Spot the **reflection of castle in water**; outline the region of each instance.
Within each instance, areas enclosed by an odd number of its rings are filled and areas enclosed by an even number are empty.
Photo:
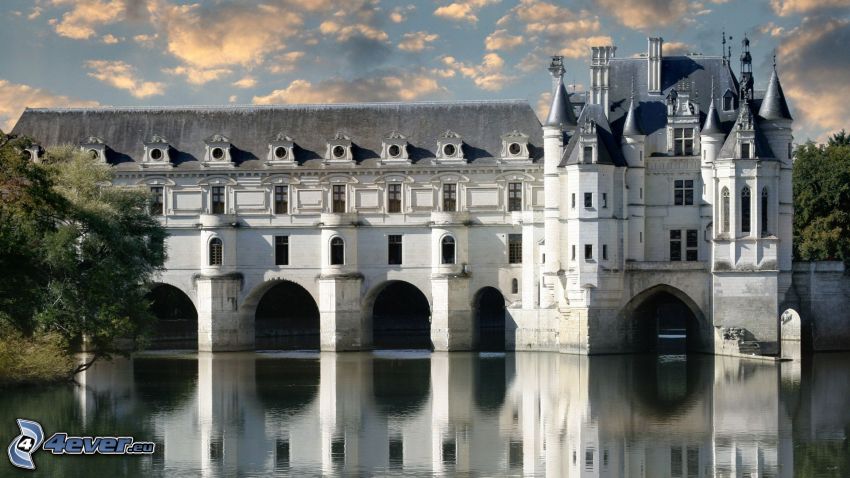
[[[210,475],[289,473],[366,474],[404,472],[451,475],[467,471],[493,475],[505,473],[571,477],[735,477],[792,476],[794,469],[792,426],[810,428],[812,434],[842,430],[849,417],[825,420],[819,414],[844,412],[832,406],[823,411],[811,400],[800,399],[800,364],[747,362],[735,358],[692,356],[682,360],[635,356],[594,357],[533,353],[483,355],[459,353],[383,353],[263,355],[251,353],[174,358],[142,357],[130,361],[99,364],[85,376],[87,391],[77,394],[85,417],[99,412],[101,390],[129,409],[144,409],[148,420],[161,453],[153,457],[150,466],[164,475],[187,471]],[[158,381],[145,380],[156,371]]]

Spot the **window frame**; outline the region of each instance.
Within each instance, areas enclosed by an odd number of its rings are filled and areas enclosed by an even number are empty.
[[[329,242],[329,263],[333,266],[340,266],[345,265],[346,254],[345,253],[345,240],[339,236],[333,236]]]
[[[585,261],[592,261],[593,259],[593,245],[591,244],[584,244],[584,257]]]
[[[208,265],[212,267],[219,267],[223,265],[223,241],[218,236],[214,236],[209,239],[208,244]]]
[[[225,186],[210,186],[210,214],[225,214],[226,208],[226,190]]]
[[[440,239],[440,265],[453,265],[457,263],[457,242],[453,235],[447,234]],[[451,252],[450,257],[446,254],[448,246],[451,248]]]
[[[741,190],[740,196],[741,200],[741,233],[748,235],[752,232],[752,226],[751,222],[752,216],[751,191],[748,186],[744,186]]]
[[[674,156],[694,156],[695,141],[694,132],[695,128],[689,127],[673,127],[673,150]],[[685,134],[690,130],[690,135]]]
[[[274,242],[274,257],[275,265],[280,266],[284,266],[289,265],[289,235],[275,235],[273,240]]]
[[[591,192],[585,192],[584,195],[584,208],[587,209],[592,209],[593,207],[593,193]]]
[[[288,198],[288,186],[284,185],[275,185],[273,188],[273,210],[275,215],[284,215],[288,214],[288,207],[289,203]]]
[[[761,201],[761,234],[763,237],[769,235],[769,194],[768,189],[766,186],[762,188]]]
[[[387,185],[387,213],[402,213],[402,183],[391,183]]]
[[[151,200],[149,204],[149,211],[151,215],[156,216],[164,216],[165,209],[164,206],[164,196],[165,190],[164,186],[154,185],[149,187],[150,192],[151,196]]]
[[[694,185],[695,181],[692,179],[675,179],[674,182],[673,193],[674,199],[673,204],[676,206],[690,206],[694,205]]]
[[[387,237],[387,265],[403,265],[403,234],[389,234]]]
[[[522,182],[509,182],[507,187],[508,193],[507,208],[508,212],[522,211],[523,206],[522,203],[523,195],[522,186]]]
[[[458,183],[443,183],[441,190],[441,204],[443,212],[458,212]],[[447,206],[449,203],[451,207]]]
[[[331,213],[346,213],[347,200],[346,193],[347,188],[345,184],[333,184],[331,187]]]
[[[507,241],[508,251],[508,264],[522,264],[522,249],[523,243],[522,238],[522,234],[512,233],[508,235]]]

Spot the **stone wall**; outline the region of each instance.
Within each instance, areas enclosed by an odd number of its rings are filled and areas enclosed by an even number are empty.
[[[806,350],[817,351],[850,350],[850,276],[841,262],[825,262],[795,262],[793,268],[793,285],[786,303],[787,307],[798,309],[802,322],[803,346]]]

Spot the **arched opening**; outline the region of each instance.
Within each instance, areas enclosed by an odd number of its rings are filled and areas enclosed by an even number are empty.
[[[265,292],[259,302],[255,314],[255,346],[259,349],[319,349],[319,340],[320,317],[318,307],[315,301],[308,291],[298,284],[288,281],[280,281]]]
[[[209,243],[209,266],[218,266],[222,265],[223,259],[223,245],[221,239],[216,237],[211,239]]]
[[[330,242],[330,265],[344,265],[345,261],[345,247],[344,240],[340,237],[333,237]]]
[[[477,349],[484,351],[504,351],[505,347],[505,299],[498,289],[491,287],[484,287],[475,295],[474,310],[475,325],[477,344]]]
[[[701,330],[704,321],[701,311],[685,293],[671,286],[660,285],[651,288],[635,296],[622,311],[622,320],[628,321],[632,351],[656,353],[660,355],[675,355],[707,350],[710,346],[706,331]]]
[[[198,339],[198,314],[192,301],[183,291],[169,284],[156,284],[146,296],[151,302],[150,311],[158,320],[151,341],[151,348],[158,349],[197,349]]]
[[[433,349],[430,334],[430,306],[426,297],[415,285],[402,281],[392,281],[383,286],[375,297],[372,308],[373,346],[378,349]]]
[[[441,264],[456,264],[456,256],[455,239],[451,236],[447,235],[442,238],[441,243]]]

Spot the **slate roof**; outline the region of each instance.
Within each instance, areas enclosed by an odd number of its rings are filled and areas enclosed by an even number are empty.
[[[577,146],[580,141],[582,127],[589,121],[593,121],[596,125],[596,136],[598,148],[597,159],[597,164],[612,164],[616,166],[627,166],[626,161],[618,144],[615,140],[609,123],[604,113],[603,105],[587,104],[583,109],[577,121],[577,128],[566,147],[559,166],[562,167],[568,165],[580,163],[582,153]]]
[[[576,125],[576,119],[571,102],[570,97],[565,88],[562,76],[558,80],[558,85],[553,96],[552,102],[550,106],[550,110],[546,122],[546,126],[555,126],[559,127],[572,126]]]
[[[767,120],[777,120],[781,119],[788,120],[792,120],[792,118],[775,68],[772,73],[759,110],[759,116]]]
[[[91,136],[102,138],[107,146],[107,159],[119,169],[135,170],[144,151],[143,144],[156,134],[168,138],[171,149],[170,156],[178,169],[198,169],[205,153],[205,140],[218,133],[232,140],[231,155],[238,169],[259,169],[264,167],[269,143],[282,132],[294,139],[296,159],[301,163],[323,159],[327,142],[341,132],[352,138],[354,159],[361,164],[376,164],[381,152],[382,138],[394,130],[407,137],[409,155],[415,164],[433,164],[438,137],[449,129],[462,135],[467,162],[488,163],[500,155],[503,134],[516,130],[529,135],[529,151],[532,159],[542,159],[542,124],[525,100],[493,101],[394,103],[195,107],[115,107],[60,109],[26,109],[11,133],[31,137],[43,147],[78,143]]]
[[[751,112],[759,110],[760,100],[754,100],[750,106],[742,104],[740,114],[725,141],[718,154],[718,158],[727,159],[734,159],[739,158],[736,151],[737,139],[736,131],[739,123],[750,121],[752,122],[755,142],[755,157],[761,159],[775,159],[775,156],[760,126],[760,118]]]
[[[723,133],[718,113],[716,109],[714,101],[710,101],[710,107],[707,114],[706,113],[706,118],[701,134],[709,135],[716,134],[721,134]]]

